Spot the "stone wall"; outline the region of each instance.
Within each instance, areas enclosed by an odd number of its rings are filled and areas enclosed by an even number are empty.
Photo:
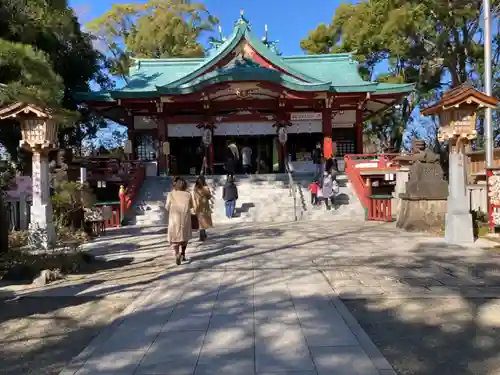
[[[401,198],[399,212],[396,225],[400,228],[410,231],[423,231],[438,230],[443,228],[445,223],[445,218],[447,210],[447,200],[418,200]]]

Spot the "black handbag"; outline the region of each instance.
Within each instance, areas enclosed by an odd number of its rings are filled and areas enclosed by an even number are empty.
[[[191,229],[194,230],[198,230],[199,228],[199,221],[197,216],[195,215],[191,215]]]

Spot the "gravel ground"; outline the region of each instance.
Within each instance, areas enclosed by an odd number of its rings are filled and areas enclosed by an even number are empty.
[[[81,352],[100,331],[104,327],[112,322],[117,315],[131,302],[128,298],[60,297],[43,298],[23,298],[16,300],[0,300],[0,375],[57,375],[72,358]]]
[[[363,299],[353,300],[343,300],[346,306],[392,365],[399,375],[500,375],[500,299],[473,299],[456,296],[452,298]]]

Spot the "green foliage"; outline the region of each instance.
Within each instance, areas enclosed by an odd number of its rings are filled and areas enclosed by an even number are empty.
[[[211,30],[218,21],[208,11],[203,5],[180,0],[152,0],[142,4],[135,3],[127,4],[115,4],[111,10],[91,22],[87,26],[99,42],[104,44],[104,48],[109,55],[108,66],[112,73],[125,79],[133,58],[199,57],[204,55],[204,47],[197,41],[202,33]]]
[[[73,11],[64,0],[55,1],[39,0],[22,1],[12,0],[1,0],[0,8],[0,102],[25,101],[55,110],[60,116],[60,124],[69,126],[61,128],[60,142],[62,147],[70,147],[80,141],[79,137],[73,137],[75,120],[79,128],[97,128],[95,116],[83,111],[81,118],[77,114],[77,105],[72,96],[73,92],[89,90],[89,81],[94,81],[106,88],[111,87],[111,82],[101,69],[105,63],[104,56],[94,49],[91,36],[82,31]],[[0,141],[7,149],[16,162],[20,135],[15,122],[11,120],[1,120],[0,125]]]
[[[12,42],[6,40],[0,39],[0,81],[3,85],[0,91],[0,101],[8,103],[19,101],[31,103],[40,105],[44,107],[58,107],[63,93],[62,79],[53,70],[48,57],[44,52],[35,49],[30,45]]]
[[[16,249],[21,248],[27,245],[28,243],[29,232],[27,231],[14,231],[8,233],[8,241],[9,249]]]
[[[4,197],[5,191],[12,186],[13,180],[14,180],[15,172],[10,164],[5,161],[1,161],[0,164],[0,253],[4,253],[8,251],[9,247],[8,237],[9,227],[9,221],[7,217],[7,210],[5,206]]]
[[[330,25],[321,24],[301,41],[301,48],[309,53],[353,52],[356,60],[360,62],[360,72],[365,79],[376,79],[382,81],[415,83],[417,88],[416,93],[408,103],[403,103],[399,110],[391,109],[376,116],[366,129],[381,134],[390,134],[390,145],[395,146],[401,143],[402,131],[411,120],[411,113],[416,105],[424,105],[440,96],[445,89],[472,80],[480,86],[481,76],[484,69],[483,58],[484,54],[482,34],[482,0],[464,2],[437,0],[369,0],[355,4],[344,4],[338,7]],[[494,57],[493,66],[498,78],[498,64],[500,56],[500,39],[498,31],[494,35]],[[373,77],[375,69],[381,61],[389,61],[389,71],[378,77]],[[500,0],[492,0],[492,19],[497,19],[500,15]],[[382,124],[388,124],[381,131]]]
[[[85,208],[88,208],[93,206],[95,202],[95,197],[91,189],[86,185],[82,185],[81,183],[72,181],[61,181],[57,186],[52,197],[52,202],[54,217],[54,221],[60,226],[74,225],[75,213],[80,212]]]
[[[6,161],[0,161],[0,194],[4,193],[7,190],[12,187],[14,180],[15,175],[15,171],[11,164]]]

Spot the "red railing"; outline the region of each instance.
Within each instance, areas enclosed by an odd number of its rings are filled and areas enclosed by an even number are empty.
[[[397,171],[400,167],[392,160],[401,154],[348,154],[344,156],[345,172],[355,192],[363,206],[366,208],[370,208],[370,200],[369,196],[371,193],[371,188],[367,185],[365,180],[360,171],[375,170],[392,170]]]
[[[111,207],[111,214],[109,217],[105,217],[104,223],[104,227],[106,228],[119,227],[120,225],[121,210],[120,209],[120,202],[116,201],[112,201],[114,202],[99,202],[95,204],[95,206],[100,208],[103,212],[104,214],[104,207]]]
[[[129,182],[126,189],[120,189],[119,195],[121,211],[120,222],[123,221],[124,216],[132,206],[134,202],[137,198],[144,182],[146,173],[145,167],[142,163],[135,168],[130,176]]]
[[[392,221],[392,204],[391,206],[392,196],[390,195],[372,195],[368,197],[369,201],[367,217],[366,218],[367,220],[378,221],[384,221],[388,222]]]

